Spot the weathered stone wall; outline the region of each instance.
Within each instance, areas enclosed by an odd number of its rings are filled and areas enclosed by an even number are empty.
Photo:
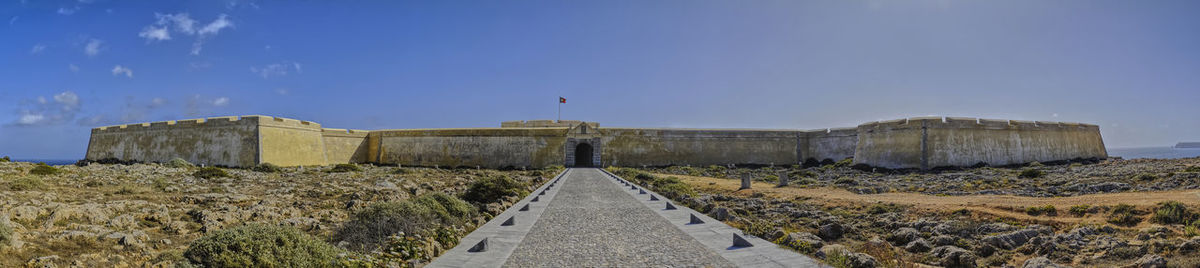
[[[542,128],[546,127],[563,128],[569,128],[574,127],[582,123],[586,123],[590,128],[598,128],[599,124],[596,122],[585,122],[577,120],[526,120],[524,121],[518,120],[516,121],[505,121],[501,123],[501,128]]]
[[[854,163],[887,168],[915,168],[926,169],[953,166],[969,166],[981,163],[992,165],[1022,164],[1035,161],[1044,162],[1093,158],[1107,158],[1105,148],[1097,125],[1071,123],[963,118],[920,117],[915,118],[867,123],[858,127],[859,136]]]
[[[322,127],[317,123],[292,119],[274,117],[260,116],[259,127],[260,146],[259,150],[260,156],[258,163],[268,163],[283,166],[326,165],[325,147],[322,137]]]
[[[603,165],[620,166],[652,166],[685,165],[699,166],[737,164],[772,165],[789,165],[798,163],[798,131],[777,130],[689,129],[615,128],[599,128],[602,146],[601,161]]]
[[[345,163],[365,163],[369,160],[368,155],[369,145],[367,142],[367,138],[369,131],[323,128],[322,133],[323,143],[325,147],[324,151],[326,162],[330,164]]]
[[[817,161],[837,161],[853,157],[856,149],[857,139],[858,132],[856,128],[834,128],[800,132],[800,154],[799,161],[806,161],[810,159]]]
[[[371,131],[367,140],[375,144],[368,145],[369,150],[368,154],[374,156],[377,163],[417,166],[472,167],[477,166],[491,168],[520,167],[543,167],[553,165],[562,165],[567,128],[474,128],[470,129],[423,129]]]
[[[258,149],[258,122],[261,117],[253,116],[239,117],[220,117],[111,126],[94,128],[91,133],[86,159],[95,160],[110,158],[148,162],[165,162],[175,158],[180,158],[196,164],[231,166],[247,166],[257,163]]]

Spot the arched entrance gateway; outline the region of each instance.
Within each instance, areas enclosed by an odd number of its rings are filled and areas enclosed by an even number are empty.
[[[593,148],[590,144],[586,143],[579,143],[576,147],[574,151],[574,157],[575,163],[574,167],[593,167]]]

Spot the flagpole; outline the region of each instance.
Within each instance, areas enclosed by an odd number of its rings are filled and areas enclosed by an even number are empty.
[[[561,96],[560,99],[558,102],[558,111],[556,123],[559,121],[561,121],[561,103],[562,105]]]

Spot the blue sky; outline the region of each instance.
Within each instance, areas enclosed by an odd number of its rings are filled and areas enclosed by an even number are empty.
[[[599,121],[602,126],[774,128],[805,129],[852,126],[869,121],[931,115],[1098,123],[1109,147],[1168,145],[1184,140],[1200,140],[1200,15],[1200,1],[481,1],[27,1],[0,2],[0,154],[23,158],[82,158],[92,126],[228,115],[262,114],[316,121],[328,127],[366,129],[449,127],[497,127],[502,120],[554,119],[558,95],[566,96],[563,118]]]

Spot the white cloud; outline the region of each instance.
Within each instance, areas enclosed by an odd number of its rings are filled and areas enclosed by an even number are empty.
[[[128,77],[131,78],[133,77],[133,72],[131,69],[124,67],[120,65],[116,65],[112,70],[112,75],[121,75],[123,74]]]
[[[80,9],[79,5],[75,7],[71,8],[62,8],[60,7],[57,11],[58,14],[63,15],[71,15],[75,13],[80,10]]]
[[[157,27],[152,25],[150,26],[146,26],[137,36],[147,39],[147,42],[155,41],[159,41],[170,40],[171,38],[167,27]]]
[[[95,56],[99,54],[103,48],[102,46],[104,41],[96,39],[90,39],[85,46],[84,51],[86,55],[91,56]]]
[[[19,19],[19,16],[14,16],[10,19],[9,24],[10,26],[15,24],[14,23]]]
[[[79,71],[79,67],[74,64],[69,64],[68,69],[73,72],[77,72]]]
[[[213,105],[216,106],[221,107],[219,106],[224,106],[228,105],[229,101],[230,101],[229,98],[225,97],[219,97],[212,102]]]
[[[1057,118],[1058,116],[1059,118],[1059,114],[1057,113],[1053,113],[1052,116],[1053,117]]]
[[[157,97],[152,99],[150,105],[147,106],[150,108],[155,108],[164,106],[167,102],[165,98]]]
[[[37,54],[43,51],[47,48],[47,46],[42,44],[37,44],[33,46],[30,51],[31,54]]]
[[[260,67],[250,67],[250,71],[261,76],[265,79],[274,76],[286,76],[291,72],[302,73],[302,65],[298,63],[284,61],[286,62],[275,63]]]
[[[289,95],[290,93],[291,92],[287,89],[283,88],[279,88],[275,90],[275,94],[276,93],[279,95]]]
[[[43,96],[39,96],[33,101],[26,101],[18,111],[17,119],[12,124],[24,126],[45,125],[57,124],[70,121],[75,117],[76,113],[80,110],[81,102],[78,96],[73,92],[69,91],[65,91],[50,97],[52,101]]]
[[[190,17],[189,13],[165,14],[155,13],[156,22],[143,28],[138,37],[146,38],[148,42],[171,40],[171,31],[195,37],[190,54],[197,55],[201,52],[205,40],[217,35],[221,30],[234,27],[233,23],[226,14],[220,14],[216,19],[209,23],[199,27],[198,22]]]

